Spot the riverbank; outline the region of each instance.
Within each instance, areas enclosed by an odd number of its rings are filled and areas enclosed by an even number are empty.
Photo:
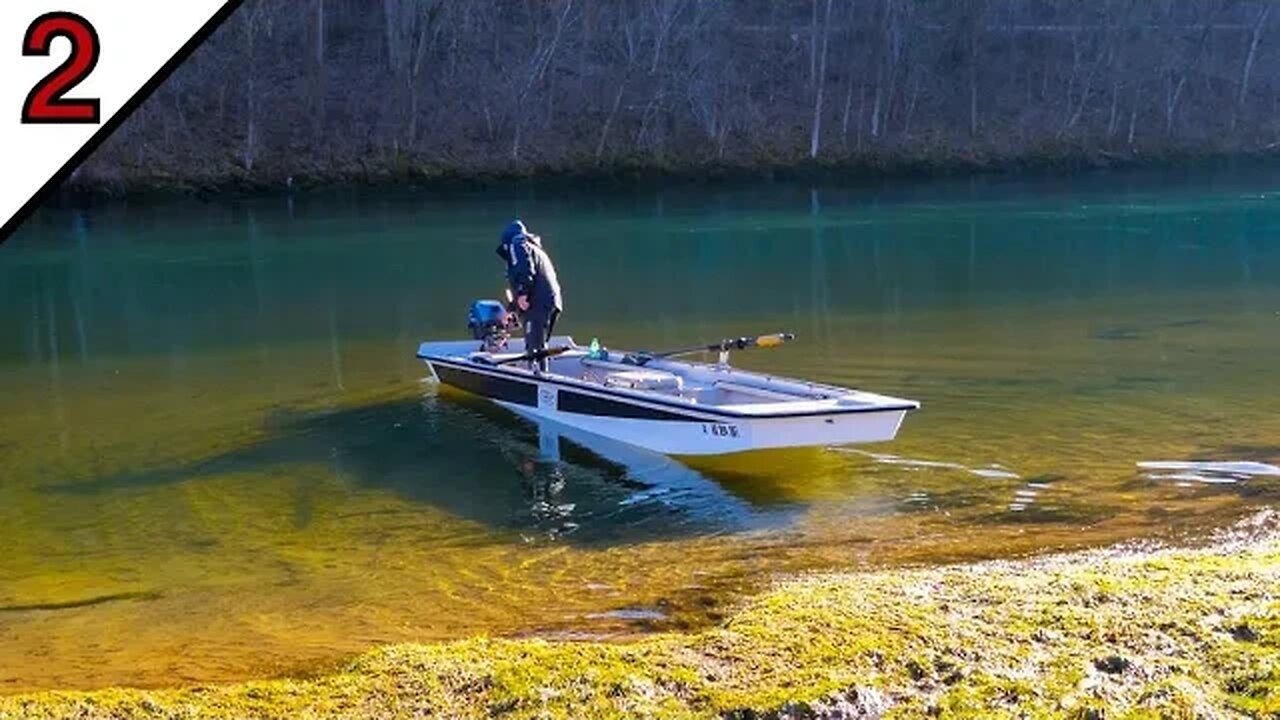
[[[1040,558],[924,569],[833,574],[789,579],[745,604],[718,627],[693,634],[664,634],[625,644],[536,640],[474,639],[446,644],[393,646],[370,652],[331,673],[311,677],[159,691],[111,690],[83,693],[46,692],[0,698],[0,718],[564,717],[779,718],[946,717],[1280,717],[1280,542],[1275,513],[1265,513],[1215,537],[1205,549],[1118,548]]]
[[[719,4],[617,5],[534,3],[518,7],[399,3],[355,8],[255,0],[231,16],[120,128],[83,168],[98,179],[205,185],[239,177],[255,182],[349,177],[572,173],[630,167],[708,173],[716,166],[762,168],[802,164],[865,165],[1030,162],[1077,154],[1150,157],[1190,149],[1194,154],[1259,151],[1280,141],[1274,119],[1279,88],[1274,16],[1268,4],[1099,6],[1056,0],[1042,2],[832,5]]]
[[[617,158],[603,162],[588,158],[557,163],[469,164],[461,161],[408,155],[335,159],[327,164],[301,163],[288,156],[275,163],[263,161],[248,172],[230,160],[192,165],[180,170],[90,162],[66,181],[52,202],[195,195],[205,197],[351,188],[412,187],[436,191],[477,190],[529,184],[554,188],[613,186],[617,188],[771,182],[847,183],[997,175],[1057,175],[1110,170],[1168,170],[1189,171],[1274,165],[1280,158],[1280,145],[1247,149],[1199,145],[1109,149],[1085,144],[1055,143],[1027,152],[948,146],[926,149],[858,153],[810,160],[806,157],[763,157],[747,162],[694,157],[670,158]]]

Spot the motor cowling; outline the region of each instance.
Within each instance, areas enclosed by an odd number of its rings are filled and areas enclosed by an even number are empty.
[[[487,352],[497,352],[505,349],[512,329],[518,324],[515,315],[497,300],[477,300],[471,304],[468,316],[468,326],[473,338],[482,342],[482,349]]]

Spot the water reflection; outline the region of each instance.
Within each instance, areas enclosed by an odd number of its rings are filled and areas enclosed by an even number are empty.
[[[861,455],[881,464],[900,466],[912,469],[937,469],[956,470],[980,477],[992,479],[1019,479],[1019,475],[998,464],[994,463],[984,467],[971,467],[958,463],[946,461],[907,458],[885,453],[879,453],[853,448],[835,448],[836,451]]]
[[[1280,467],[1267,463],[1252,461],[1144,461],[1137,464],[1146,480],[1173,481],[1184,486],[1194,483],[1215,484],[1236,484],[1259,478],[1280,477]]]
[[[177,465],[140,469],[45,485],[45,493],[84,495],[146,490],[239,473],[261,477],[263,482],[278,482],[292,474],[275,471],[321,463],[340,481],[392,493],[411,502],[427,504],[494,529],[516,532],[528,541],[562,538],[577,543],[618,543],[691,534],[734,532],[786,525],[799,514],[800,505],[739,496],[723,488],[714,477],[669,458],[548,421],[530,422],[477,398],[446,390],[423,397],[320,412],[279,411],[267,420],[267,438],[224,453]],[[314,517],[309,482],[297,480],[293,525],[304,528]],[[767,485],[768,478],[752,474],[759,483]]]

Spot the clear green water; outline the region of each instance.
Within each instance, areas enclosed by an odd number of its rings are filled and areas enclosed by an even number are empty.
[[[311,670],[377,644],[482,634],[609,635],[703,623],[778,572],[1006,556],[1138,538],[1194,538],[1280,497],[1280,243],[1280,171],[1156,178],[1148,175],[895,184],[854,189],[772,186],[608,193],[549,191],[437,196],[411,192],[112,207],[43,213],[0,250],[0,693],[35,688],[216,681]],[[737,364],[922,400],[894,443],[686,466],[669,460],[602,457],[564,441],[559,463],[542,456],[538,427],[427,383],[413,352],[421,339],[463,336],[467,302],[501,291],[501,267],[492,252],[497,230],[517,212],[545,237],[566,287],[565,332],[617,348],[669,346],[749,332],[793,330],[800,340],[784,349],[736,354]],[[1253,465],[1141,467],[1138,463],[1211,461]]]

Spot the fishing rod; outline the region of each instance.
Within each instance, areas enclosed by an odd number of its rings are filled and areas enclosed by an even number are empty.
[[[727,338],[715,343],[698,345],[677,349],[658,352],[643,351],[625,356],[622,362],[642,366],[654,359],[669,358],[703,352],[719,352],[723,355],[734,349],[763,348],[776,347],[795,339],[795,335],[791,333],[775,333],[762,335],[734,338]]]

